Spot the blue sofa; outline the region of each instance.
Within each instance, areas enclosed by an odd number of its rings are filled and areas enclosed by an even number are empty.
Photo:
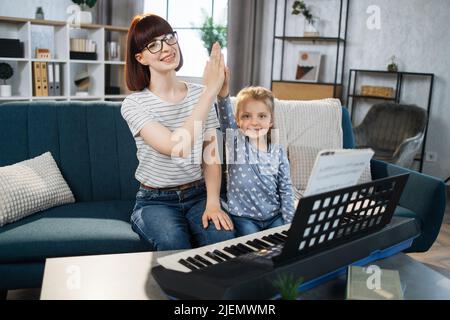
[[[76,203],[60,206],[41,212],[0,228],[0,291],[22,288],[37,288],[41,286],[45,260],[49,257],[58,257],[147,251],[152,249],[132,231],[129,220],[138,186],[133,174],[137,165],[135,144],[127,125],[120,115],[120,103],[106,102],[13,102],[0,104],[0,166],[10,165],[39,155],[47,151],[51,152],[76,199]],[[397,215],[417,218],[422,230],[422,235],[414,241],[410,251],[426,251],[434,241],[441,225],[446,202],[445,186],[442,181],[422,174],[412,172],[396,213]],[[372,174],[375,179],[407,171],[399,167],[376,161],[372,161]],[[349,115],[344,107],[343,112],[344,148],[351,148],[355,145]]]

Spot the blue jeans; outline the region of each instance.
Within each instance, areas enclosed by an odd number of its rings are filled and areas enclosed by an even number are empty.
[[[280,214],[267,220],[263,221],[252,219],[248,217],[241,217],[232,215],[231,217],[233,221],[234,227],[236,231],[236,236],[242,236],[250,234],[272,228],[284,225],[285,224],[281,214]]]
[[[211,220],[208,226],[205,230],[202,224],[202,216],[205,210],[206,204],[206,188],[204,184],[203,185],[189,188],[181,191],[167,191],[151,190],[140,188],[136,196],[136,203],[131,216],[131,221],[132,229],[143,239],[147,241],[157,250],[167,250],[186,249],[198,246],[202,246],[234,238],[235,234],[234,230],[228,231],[223,229],[217,230]]]

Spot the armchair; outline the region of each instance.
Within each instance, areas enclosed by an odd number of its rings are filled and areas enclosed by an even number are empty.
[[[427,114],[425,110],[415,105],[406,105],[391,103],[375,104],[369,111],[360,125],[354,128],[354,133],[357,147],[371,147],[375,152],[374,158],[395,164],[404,167],[411,167],[415,156],[419,150],[423,140],[427,124]]]

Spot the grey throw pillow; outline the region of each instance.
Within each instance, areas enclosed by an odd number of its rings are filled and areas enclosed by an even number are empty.
[[[0,168],[0,226],[16,221],[37,212],[59,205],[75,202],[74,196],[68,186],[50,152],[46,152],[38,157]]]

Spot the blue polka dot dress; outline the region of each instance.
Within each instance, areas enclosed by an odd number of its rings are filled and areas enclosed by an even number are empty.
[[[228,176],[227,187],[228,209],[230,214],[241,217],[247,217],[257,220],[264,221],[281,214],[285,223],[290,223],[294,214],[294,198],[290,176],[289,164],[286,153],[281,145],[269,144],[267,152],[258,149],[249,142],[248,138],[238,129],[232,110],[230,98],[219,98],[217,107],[221,129],[225,136],[227,155],[227,164]]]

